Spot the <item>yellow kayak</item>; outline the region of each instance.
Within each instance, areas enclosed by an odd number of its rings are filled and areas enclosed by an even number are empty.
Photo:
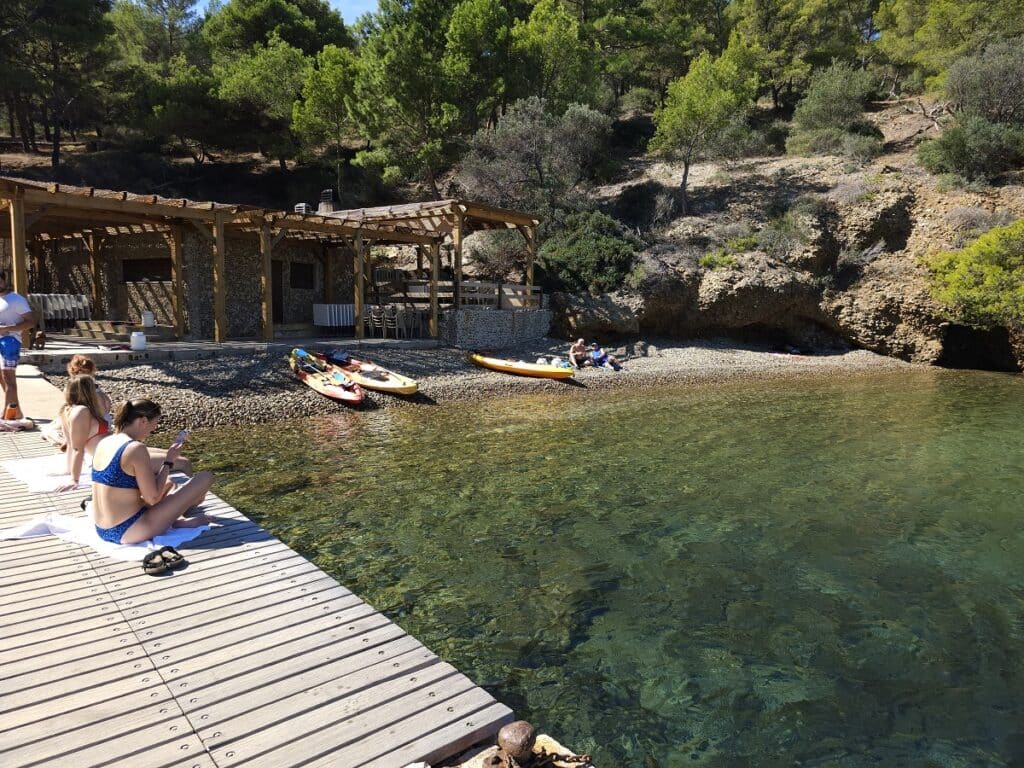
[[[489,357],[478,353],[472,353],[467,356],[471,362],[481,367],[509,374],[531,377],[554,379],[565,379],[572,378],[574,373],[572,368],[553,365],[544,365],[533,363]]]
[[[419,389],[417,381],[369,362],[353,358],[346,352],[334,351],[325,354],[314,353],[315,357],[331,367],[340,371],[346,376],[364,388],[397,395],[412,395]]]

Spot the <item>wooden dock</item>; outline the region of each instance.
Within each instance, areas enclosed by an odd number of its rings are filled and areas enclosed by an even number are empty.
[[[204,508],[224,522],[181,548],[190,565],[163,578],[144,575],[139,564],[117,561],[53,537],[0,541],[0,765],[9,768],[50,765],[158,767],[311,766],[399,768],[415,761],[438,762],[491,735],[512,718],[512,712],[333,579],[219,499],[210,498]],[[79,503],[85,494],[32,494],[0,468],[0,529],[22,524],[50,512],[80,515]],[[36,433],[0,434],[0,459],[37,456],[53,452]]]

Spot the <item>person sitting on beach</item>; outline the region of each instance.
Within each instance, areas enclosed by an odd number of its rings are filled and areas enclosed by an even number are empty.
[[[95,378],[97,371],[97,367],[94,360],[82,354],[75,354],[68,363],[66,369],[69,377],[85,375]],[[103,390],[97,381],[96,388],[102,412],[106,415],[108,422],[112,421],[112,402],[109,396]]]
[[[568,356],[570,364],[575,368],[579,369],[585,366],[592,364],[583,338],[579,338],[575,343],[571,345]]]
[[[72,478],[72,483],[56,488],[58,492],[73,490],[79,485],[85,455],[92,456],[100,440],[112,432],[102,407],[97,385],[91,375],[77,375],[69,379],[64,390],[65,403],[59,414],[59,420],[66,443],[67,459],[67,473]]]
[[[203,501],[213,482],[212,474],[206,471],[200,472],[177,488],[169,478],[170,471],[181,450],[186,434],[182,433],[169,449],[158,471],[154,472],[145,441],[156,428],[161,418],[160,406],[147,398],[123,402],[118,408],[113,422],[117,433],[101,440],[94,455],[92,472],[93,492],[93,518],[97,533],[102,540],[118,544],[136,544],[161,534],[172,527],[194,527],[209,524],[212,519],[203,513],[186,519],[185,512]]]
[[[591,346],[590,356],[592,365],[596,367],[601,367],[610,368],[616,371],[621,370],[621,364],[614,356],[607,353],[595,342]]]

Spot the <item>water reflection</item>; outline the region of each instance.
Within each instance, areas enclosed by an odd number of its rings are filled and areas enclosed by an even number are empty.
[[[1024,480],[1021,474],[1024,394],[1016,377],[925,371],[870,379],[759,383],[645,392],[637,397],[592,393],[368,413],[241,431],[221,430],[196,436],[195,452],[206,467],[229,475],[221,493],[527,717],[605,765],[1012,765],[1024,759],[1024,534],[1019,523]],[[250,473],[252,445],[267,446],[272,472]]]

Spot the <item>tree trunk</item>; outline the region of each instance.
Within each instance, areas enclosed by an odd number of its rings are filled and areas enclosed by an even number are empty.
[[[690,160],[686,159],[684,162],[684,170],[680,187],[682,202],[682,211],[683,215],[689,215],[689,202],[687,192],[688,176],[690,168]]]
[[[61,129],[60,120],[54,120],[52,135],[51,167],[55,173],[59,169],[60,163]]]
[[[282,171],[287,171],[288,169],[286,160],[282,157],[278,158],[278,162],[279,166]]]
[[[27,153],[37,150],[31,124],[24,99],[15,96],[15,107],[17,120],[19,124],[23,150]]]
[[[5,103],[8,121],[9,132],[12,139],[16,138],[16,129],[14,111],[14,100],[11,93],[7,92],[5,95]]]

